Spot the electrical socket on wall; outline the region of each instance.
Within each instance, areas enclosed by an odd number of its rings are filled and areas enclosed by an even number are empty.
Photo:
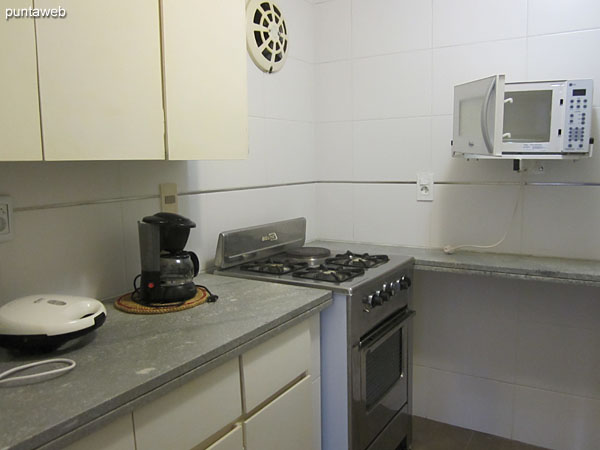
[[[13,219],[12,198],[5,196],[0,196],[0,242],[9,240],[13,238]]]
[[[417,201],[433,201],[433,173],[429,172],[421,172],[417,174]]]
[[[177,183],[163,183],[159,185],[160,193],[161,212],[178,213],[178,206],[177,187]]]

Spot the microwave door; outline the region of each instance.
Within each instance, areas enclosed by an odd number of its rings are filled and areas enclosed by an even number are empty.
[[[496,75],[490,77],[455,86],[454,93],[453,153],[493,156],[502,156],[502,141],[505,75]]]

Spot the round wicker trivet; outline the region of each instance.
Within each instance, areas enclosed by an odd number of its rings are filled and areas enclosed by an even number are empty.
[[[180,311],[194,307],[203,303],[207,300],[209,293],[203,288],[197,286],[197,292],[194,297],[183,302],[167,303],[143,304],[135,302],[132,298],[132,293],[129,293],[122,296],[115,302],[115,307],[123,312],[135,314],[161,314]]]

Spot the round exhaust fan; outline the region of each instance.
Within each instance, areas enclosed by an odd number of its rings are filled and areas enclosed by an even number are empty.
[[[265,72],[271,73],[279,71],[283,66],[287,57],[288,47],[287,27],[282,13],[279,7],[271,0],[249,0],[246,7],[247,27],[247,47],[250,55],[256,66]]]

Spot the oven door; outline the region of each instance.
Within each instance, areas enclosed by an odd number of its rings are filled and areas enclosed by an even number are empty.
[[[414,311],[404,310],[375,327],[360,339],[352,348],[352,432],[353,450],[364,450],[406,404],[408,400],[408,327],[410,318],[414,315]]]

